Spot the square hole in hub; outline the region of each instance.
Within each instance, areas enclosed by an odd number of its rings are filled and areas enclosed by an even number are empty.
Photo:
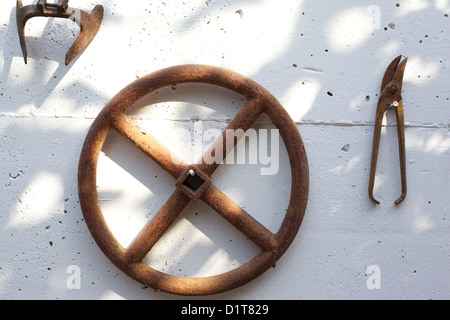
[[[209,177],[205,174],[193,167],[189,167],[178,181],[176,187],[186,194],[190,199],[194,200],[198,200],[202,196],[203,192],[207,189],[211,182]]]
[[[184,179],[183,185],[187,187],[193,191],[194,192],[198,191],[200,188],[205,182],[202,178],[195,174],[192,176],[190,173],[185,180]]]

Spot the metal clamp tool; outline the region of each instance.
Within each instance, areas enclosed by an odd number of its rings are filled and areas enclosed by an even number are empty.
[[[399,56],[391,62],[385,74],[382,82],[381,93],[377,109],[376,116],[374,133],[372,154],[369,187],[369,196],[371,200],[377,204],[381,203],[374,198],[373,194],[376,170],[383,118],[385,113],[389,107],[394,107],[396,111],[398,136],[401,177],[402,194],[399,199],[395,201],[396,205],[400,204],[406,197],[407,192],[406,169],[405,142],[405,128],[404,121],[403,100],[401,94],[404,74],[407,61],[407,58],[400,63],[402,56]]]
[[[56,3],[49,3],[45,0],[38,0],[36,5],[31,5],[23,6],[22,0],[17,0],[16,9],[17,26],[18,30],[21,47],[26,64],[27,62],[27,51],[24,28],[27,21],[34,17],[49,17],[70,19],[78,24],[80,28],[80,34],[66,55],[65,62],[66,65],[70,64],[74,58],[80,54],[90,43],[99,31],[103,18],[104,8],[100,5],[96,5],[92,12],[88,13],[79,9],[70,8],[68,5],[69,0],[60,0]]]

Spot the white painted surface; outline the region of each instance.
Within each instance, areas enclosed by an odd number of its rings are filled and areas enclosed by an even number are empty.
[[[406,0],[378,2],[380,28],[367,12],[374,3],[365,1],[271,1],[267,0],[129,1],[104,0],[105,16],[100,32],[83,54],[67,68],[62,61],[78,29],[64,20],[31,19],[26,26],[29,62],[24,65],[16,31],[15,0],[2,1],[0,13],[0,229],[0,299],[167,299],[175,296],[146,289],[113,266],[95,244],[83,219],[77,196],[77,162],[87,130],[104,105],[121,89],[140,76],[168,66],[191,63],[207,64],[228,68],[256,80],[280,100],[295,121],[306,145],[310,164],[310,196],[306,216],[297,238],[275,267],[244,287],[210,298],[237,299],[448,299],[450,294],[448,266],[450,262],[449,212],[450,108],[449,44],[450,2],[445,0]],[[175,189],[171,178],[114,133],[108,139],[99,169],[99,190],[102,207],[118,239],[126,246]],[[146,259],[153,267],[177,275],[198,276],[221,273],[249,260],[257,248],[202,203],[191,205]],[[212,87],[184,85],[171,92],[170,88],[150,98],[158,104],[132,113],[141,124],[175,152],[181,153],[185,147],[175,138],[177,130],[194,128],[194,122],[202,120],[203,127],[223,129],[243,102],[239,96]],[[389,113],[381,145],[376,194],[383,204],[374,207],[367,195],[368,177],[375,111],[382,75],[390,61],[401,53],[409,58],[404,85],[407,154],[408,198],[398,208],[393,203],[400,193],[395,117]],[[272,177],[261,177],[257,166],[222,166],[213,178],[216,185],[273,231],[277,229],[289,199],[289,168],[282,148],[279,173]],[[80,267],[81,289],[67,287],[71,265]],[[379,266],[381,289],[369,290],[370,266]],[[73,0],[70,5],[90,11],[96,1]],[[262,118],[258,126],[271,128]]]

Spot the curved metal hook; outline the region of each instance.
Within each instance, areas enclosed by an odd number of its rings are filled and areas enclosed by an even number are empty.
[[[79,55],[90,43],[99,31],[103,19],[104,9],[102,5],[96,5],[92,12],[88,13],[82,10],[68,7],[69,0],[58,0],[58,3],[47,3],[46,0],[38,0],[37,5],[31,5],[23,6],[22,0],[17,0],[16,7],[16,14],[17,26],[21,48],[23,53],[25,64],[27,64],[27,49],[25,37],[25,25],[28,20],[34,17],[49,17],[69,19],[77,23],[80,28],[80,33],[66,55],[65,64],[67,65],[71,63],[75,57]]]

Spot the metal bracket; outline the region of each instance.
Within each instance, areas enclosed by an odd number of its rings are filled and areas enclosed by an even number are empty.
[[[31,5],[23,6],[22,0],[17,0],[16,9],[17,27],[25,64],[27,64],[27,48],[25,38],[25,25],[28,20],[34,17],[48,17],[69,19],[77,23],[80,28],[80,34],[71,47],[66,55],[65,62],[66,65],[70,64],[90,43],[99,31],[103,19],[104,9],[102,5],[96,5],[90,14],[80,9],[69,8],[68,4],[69,0],[60,0],[56,3],[49,3],[45,0],[38,0],[35,5]]]

